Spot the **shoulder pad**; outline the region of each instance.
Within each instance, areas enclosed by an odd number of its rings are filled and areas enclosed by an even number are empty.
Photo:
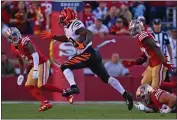
[[[30,40],[31,39],[27,36],[25,37],[23,37],[21,43],[23,46],[27,46],[26,45]]]

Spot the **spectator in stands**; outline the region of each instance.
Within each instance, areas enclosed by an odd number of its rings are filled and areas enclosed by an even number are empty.
[[[104,37],[104,35],[109,33],[109,30],[106,25],[103,24],[103,19],[99,18],[98,18],[94,21],[96,22],[87,28],[95,34],[95,35],[99,35],[100,37]]]
[[[129,73],[128,69],[125,68],[120,61],[119,54],[115,53],[113,53],[112,56],[111,61],[109,61],[105,63],[105,67],[107,70],[110,76],[124,76],[129,74]]]
[[[122,35],[129,35],[130,33],[128,29],[128,28],[123,25],[123,20],[121,18],[117,18],[115,25],[114,25],[110,28],[110,32],[111,34]]]
[[[41,5],[41,9],[43,10],[41,10],[44,14],[44,22],[45,30],[50,31],[51,25],[51,21],[50,17],[51,19],[52,7],[52,1],[40,1],[42,2]]]
[[[118,13],[118,17],[122,18],[124,26],[128,27],[129,23],[132,19],[132,15],[130,11],[129,12],[129,8],[126,4],[122,4],[120,8],[120,11]]]
[[[102,18],[102,20],[107,13],[108,11],[107,5],[106,7],[106,2],[105,1],[101,1],[100,0],[99,5],[93,12],[93,14],[94,14],[96,18]]]
[[[6,54],[4,53],[6,52],[2,52],[1,55],[1,74],[2,76],[11,75],[16,75],[14,66],[11,64],[7,58]]]
[[[44,20],[44,16],[41,10],[40,3],[41,2],[36,1],[34,2],[33,2],[31,7],[30,10],[31,8],[30,13],[33,14],[34,18],[33,16],[33,25],[34,23],[33,27],[33,31],[35,35],[39,35],[42,31],[43,29],[44,31],[45,26],[43,24]]]
[[[95,20],[95,17],[93,13],[92,15],[92,8],[90,4],[88,3],[86,4],[85,4],[84,8],[83,21],[83,22],[85,25],[87,27],[93,24]]]
[[[146,30],[151,33],[153,32],[150,26],[146,24],[146,21],[144,16],[139,16],[137,19],[141,21],[144,25],[145,29]]]
[[[116,6],[111,6],[111,7],[108,13],[105,17],[105,20],[103,22],[106,26],[110,28],[115,24],[117,18],[118,8],[117,10]]]
[[[172,63],[173,63],[175,67],[177,67],[176,63],[177,59],[176,52],[176,46],[177,42],[176,44],[177,38],[177,31],[176,27],[173,27],[170,31],[170,38],[169,38],[171,45],[170,43],[172,50],[172,55],[173,59]]]
[[[146,9],[144,5],[144,1],[139,1],[135,2],[133,9],[133,13],[135,18],[136,18],[140,16],[144,16],[146,11]]]
[[[23,34],[32,34],[32,30],[30,25],[28,21],[28,17],[29,13],[28,15],[26,7],[25,4],[25,2],[21,1],[18,2],[18,7],[12,14],[12,16],[9,22],[10,22],[10,26],[14,26],[18,28],[21,32]]]

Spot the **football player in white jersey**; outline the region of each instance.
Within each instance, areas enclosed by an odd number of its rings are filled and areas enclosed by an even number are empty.
[[[93,33],[87,29],[86,29],[84,25],[81,21],[77,19],[77,12],[70,8],[65,8],[60,12],[59,17],[59,24],[64,27],[65,35],[55,35],[51,33],[46,31],[41,34],[41,36],[43,39],[47,38],[54,39],[61,42],[71,42],[75,48],[80,52],[62,65],[61,66],[61,71],[62,69],[64,75],[69,83],[71,87],[71,88],[65,91],[62,95],[64,96],[68,96],[73,94],[77,94],[81,93],[75,82],[74,77],[72,70],[80,69],[86,67],[90,68],[92,72],[96,74],[104,83],[108,83],[109,84],[116,90],[122,94],[128,106],[129,111],[133,108],[133,102],[131,94],[126,91],[123,87],[118,80],[110,76],[107,72],[102,62],[102,59],[100,53],[96,50],[92,48],[92,41]]]

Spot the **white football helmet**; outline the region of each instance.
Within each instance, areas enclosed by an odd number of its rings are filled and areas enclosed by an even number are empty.
[[[150,85],[146,84],[142,85],[140,85],[137,90],[136,92],[136,96],[137,100],[140,100],[141,101],[145,104],[149,104],[151,100],[150,97],[151,99],[150,95],[151,97],[151,91],[152,93],[153,89]]]
[[[18,44],[22,37],[20,31],[15,27],[9,27],[11,28],[7,29],[6,33],[5,31],[5,36],[10,43],[14,44]]]
[[[133,37],[134,38],[138,36],[138,34],[145,30],[143,23],[139,20],[132,20],[129,25],[130,36],[131,34]]]

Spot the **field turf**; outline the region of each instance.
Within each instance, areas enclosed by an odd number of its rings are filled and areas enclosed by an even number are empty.
[[[89,119],[87,118],[94,119],[109,119],[107,118],[114,119],[124,119],[122,118],[131,119],[175,119],[177,114],[173,113],[167,114],[151,113],[147,113],[141,112],[135,109],[135,108],[131,111],[127,111],[127,106],[123,104],[115,104],[111,103],[107,104],[76,104],[72,105],[64,104],[54,104],[53,108],[47,111],[43,112],[38,112],[37,110],[39,106],[39,104],[29,103],[21,103],[17,104],[2,104],[2,119]]]

